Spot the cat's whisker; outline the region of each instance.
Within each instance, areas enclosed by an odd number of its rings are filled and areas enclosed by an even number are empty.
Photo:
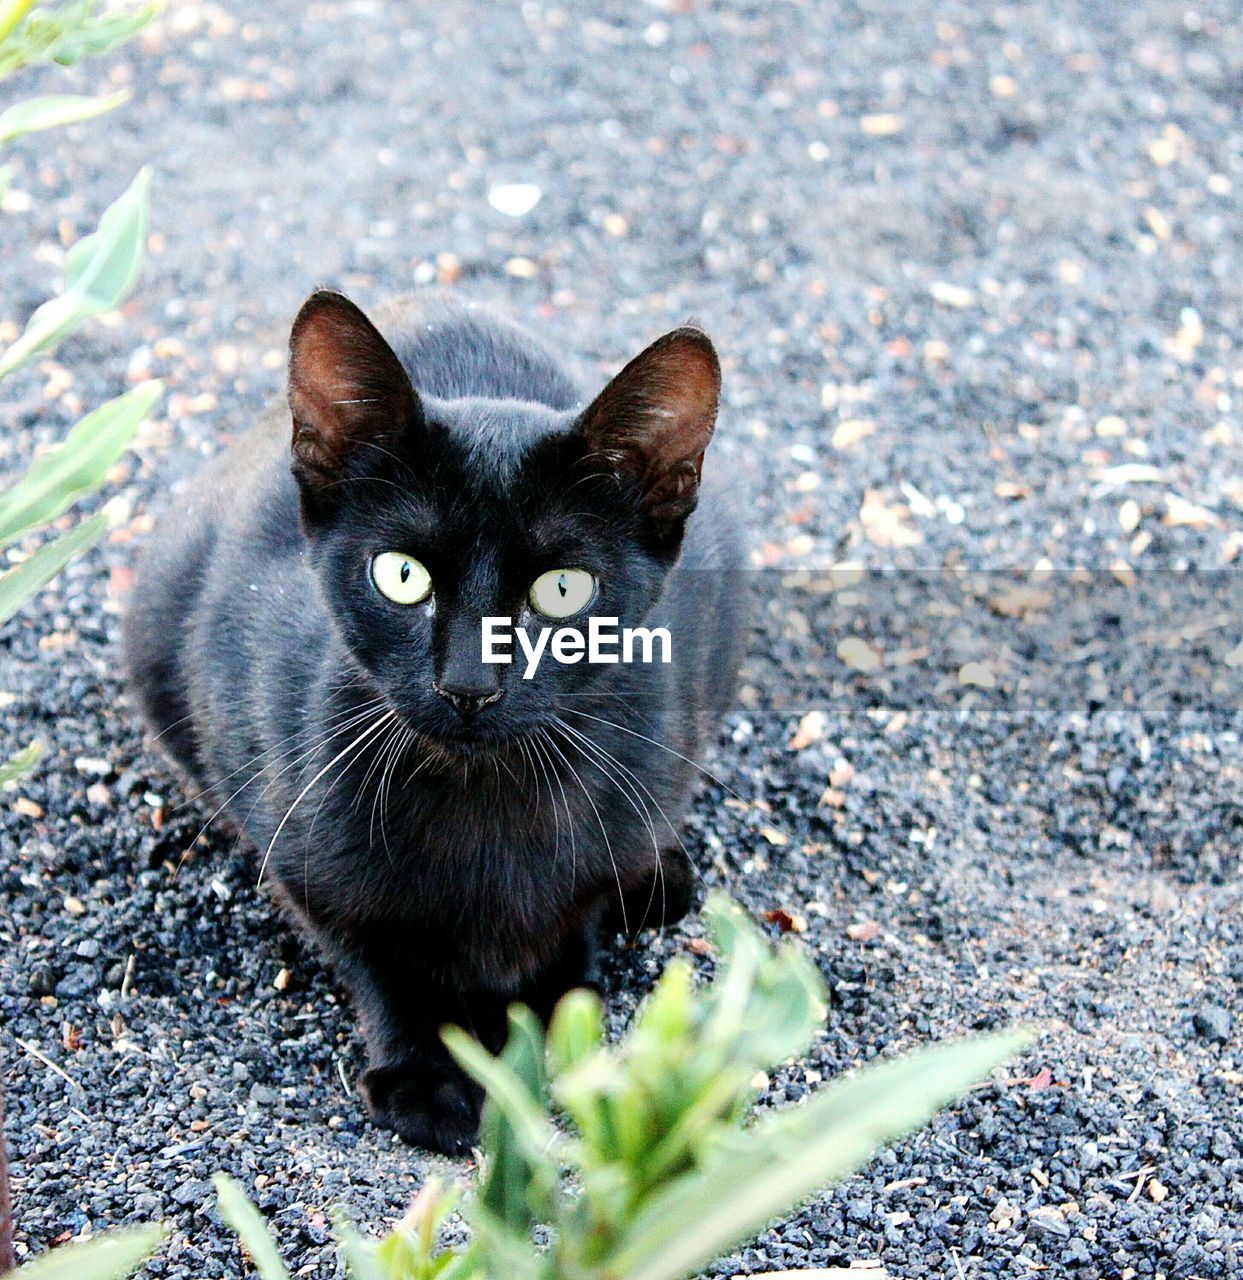
[[[702,765],[666,744],[605,718],[567,707],[566,713],[589,719],[631,735],[664,751],[694,768],[716,785],[719,786],[731,796],[749,807],[754,807],[726,783]]]
[[[350,483],[361,484],[377,484],[388,485],[404,495],[407,491],[395,482],[383,477],[371,476],[359,476],[355,477],[344,477],[324,484],[323,489],[336,488]]]
[[[419,734],[402,726],[402,735],[394,749],[382,775],[377,792],[381,838],[386,851],[386,856],[392,861],[393,856],[387,833],[387,819],[392,783],[404,755],[419,743]],[[412,771],[411,776],[418,773],[428,762],[431,757],[425,757]]]
[[[170,722],[157,732],[151,735],[151,742],[158,744],[164,736],[176,728],[194,719],[194,713],[190,712]],[[233,706],[239,705],[244,699],[239,698],[231,701]]]
[[[337,784],[346,773],[354,759],[362,749],[361,738],[354,743],[355,750],[347,749],[348,755],[337,772],[324,789],[312,818],[310,828],[303,842],[304,871],[303,875],[304,895],[304,903],[307,914],[310,915],[309,889],[309,875],[311,851],[315,828],[324,804]]]
[[[385,480],[399,495],[400,505],[408,511],[414,519],[418,519],[420,512],[418,505],[410,496],[409,491],[411,487],[417,486],[419,478],[406,462],[393,452],[375,441],[366,439],[357,441],[358,446],[375,450],[394,463],[399,470],[407,478],[404,486],[390,480]],[[359,477],[360,480],[366,480],[371,477]]]
[[[258,769],[235,795],[260,778],[264,773],[289,756],[295,756],[270,779],[248,811],[247,820],[253,812],[255,806],[286,773],[302,764],[302,773],[308,766],[302,763],[312,758],[329,742],[363,722],[385,701],[381,698],[374,698],[347,713],[333,718],[317,733],[311,743],[299,743],[264,764]]]
[[[609,838],[606,826],[589,789],[559,746],[549,736],[548,741],[566,766],[571,775],[578,784],[594,813],[601,830],[614,875],[619,897],[619,907],[625,932],[630,933],[626,912],[624,892],[619,871]]]
[[[691,857],[677,827],[672,821],[657,798],[637,774],[588,735],[557,719],[564,730],[570,731],[592,746],[627,775],[634,785],[640,788],[656,808],[684,856],[694,876],[702,881],[703,873]],[[664,891],[664,873],[663,864],[658,854],[657,863],[657,872],[662,881],[662,895]]]
[[[577,851],[573,817],[560,774],[547,750],[548,745],[546,730],[540,726],[533,741],[542,758],[546,760],[552,777],[556,780],[562,804],[566,814],[571,856],[571,897],[573,894],[576,881],[577,859]]]
[[[591,689],[586,691],[574,692],[570,691],[558,693],[558,701],[579,702],[595,706],[606,700],[616,702],[626,714],[634,716],[645,724],[649,723],[642,714],[643,698],[637,691],[630,691],[598,689]]]
[[[349,769],[352,762],[362,749],[363,744],[360,737],[354,745],[354,750],[347,749],[349,754],[323,792],[312,819],[311,826],[303,842],[304,862],[304,893],[309,893],[309,865],[310,853],[315,826],[318,821],[320,812],[333,789]],[[400,726],[396,719],[396,713],[391,711],[386,714],[393,717],[394,722]],[[306,913],[310,914],[309,899],[306,903]],[[392,864],[391,850],[388,856]],[[381,722],[388,717],[382,717]]]
[[[387,769],[387,776],[381,779],[380,812],[380,824],[382,840],[388,856],[392,860],[392,852],[388,842],[386,817],[392,783],[403,757],[414,747],[427,746],[419,732],[402,725],[402,742],[393,754],[391,762]],[[435,757],[432,752],[426,751],[419,763],[409,772],[407,782],[432,763]]]
[[[274,847],[290,818],[301,802],[309,792],[328,771],[344,756],[372,736],[397,713],[390,709],[373,722],[345,748],[324,766],[299,793],[282,818],[270,840],[261,863],[256,883],[261,883]]]
[[[666,903],[665,898],[662,854],[650,811],[637,790],[623,777],[613,771],[614,767],[625,768],[602,748],[558,719],[554,719],[557,726],[563,733],[568,733],[567,741],[576,743],[578,749],[625,798],[646,826],[652,845],[657,876],[660,880],[662,900],[662,916]],[[642,916],[645,920],[655,897],[656,883],[654,878],[651,892]]]
[[[360,785],[358,798],[362,796],[372,776],[377,761],[383,761],[372,801],[368,831],[368,846],[374,846],[374,837],[377,809],[380,805],[386,779],[395,752],[400,752],[405,731],[400,722],[395,722],[378,751],[371,767]],[[391,866],[395,866],[385,835],[382,822],[381,832],[387,856]]]
[[[385,759],[387,749],[400,732],[400,723],[395,721],[373,752],[371,761],[357,789],[351,809],[356,813],[363,798],[370,781],[380,767],[381,761]]]
[[[630,781],[615,770],[625,769],[618,760],[593,741],[554,716],[554,724],[601,773],[616,786],[620,793],[627,798],[646,827],[658,862],[660,857],[659,845],[650,810],[644,802],[641,808],[636,799],[641,802],[643,798]]]
[[[363,703],[343,709],[327,718],[323,725],[310,725],[286,736],[264,750],[251,757],[229,773],[197,792],[190,795],[173,809],[176,812],[210,795],[224,784],[285,744],[317,732],[322,733],[342,720],[346,720],[363,710],[372,708],[384,700],[377,696]],[[298,749],[300,744],[295,745],[277,756],[278,760]],[[248,700],[240,698],[234,706],[244,705]],[[263,772],[261,768],[251,777],[251,782]]]
[[[664,867],[659,843],[652,818],[652,811],[631,782],[613,770],[626,767],[605,750],[561,720],[554,717],[560,731],[568,734],[567,741],[575,742],[577,748],[622,795],[648,829],[657,876],[661,879],[661,905],[664,906]],[[644,920],[653,904],[650,897],[644,909]],[[654,896],[656,886],[653,881],[652,891]]]
[[[373,824],[378,803],[381,840],[391,865],[395,864],[387,832],[387,815],[392,782],[403,756],[410,748],[418,744],[418,734],[402,726],[401,735],[382,773],[376,795],[376,800],[373,804],[372,818]],[[427,763],[426,758],[412,771],[412,775],[416,773]]]
[[[689,854],[680,836],[679,829],[672,821],[654,794],[638,775],[622,761],[589,735],[563,721],[558,717],[554,717],[562,729],[570,733],[588,745],[620,770],[634,786],[639,787],[655,807],[684,854]]]
[[[159,744],[163,738],[174,729],[194,719],[196,713],[192,711],[166,724],[160,729],[150,735],[150,742]],[[239,695],[233,698],[224,699],[215,704],[220,710],[236,710],[248,704],[250,700],[248,695]]]
[[[748,810],[759,811],[760,807],[754,801],[749,801],[703,765],[677,751],[668,745],[608,719],[567,707],[563,709],[569,714],[587,718],[635,737],[666,752],[694,768],[710,781],[721,788]],[[766,813],[765,817],[770,823],[774,822],[771,814]]]
[[[522,742],[523,753],[530,759],[533,774],[538,769],[548,793],[548,801],[554,821],[554,850],[553,867],[554,873],[560,864],[561,848],[561,830],[560,813],[554,791],[552,778],[555,773],[555,767],[550,771],[550,766],[542,749],[537,732],[536,736]],[[540,777],[535,777],[537,805],[538,805],[540,790]],[[567,809],[567,821],[569,816]]]
[[[343,722],[320,734],[314,743],[303,750],[269,780],[252,802],[241,822],[241,829],[245,829],[259,804],[287,773],[301,765],[295,779],[300,779],[323,748],[335,738],[350,731],[365,720],[383,700],[377,697]],[[270,761],[254,774],[240,790],[244,790],[281,759],[301,749],[295,746],[274,760]]]
[[[302,752],[272,779],[252,804],[242,825],[249,820],[255,806],[277,780],[307,757],[312,755],[335,736],[362,722],[382,699],[377,698],[360,709],[356,707],[343,723],[332,723],[318,733],[316,743]],[[173,875],[177,874],[184,865],[193,846],[232,802],[263,775],[264,771],[301,749],[304,744],[298,743],[266,763],[253,773],[212,812],[185,847]],[[268,750],[256,756],[221,781],[228,780],[290,739],[286,738]],[[313,730],[304,730],[289,737],[303,737]],[[207,795],[210,791],[203,791],[200,795]]]
[[[534,778],[536,793],[536,807],[539,803],[539,782],[538,777],[534,777],[534,770],[530,760],[529,752],[525,741],[518,739],[515,744],[522,759],[522,772],[521,783],[525,785],[528,773],[531,772]]]
[[[522,743],[524,754],[528,754],[532,762],[533,772],[537,764],[548,790],[549,802],[554,818],[554,858],[553,862],[554,872],[559,864],[561,848],[560,825],[560,817],[547,766],[540,750],[537,737]],[[539,780],[536,779],[537,804],[539,793]]]

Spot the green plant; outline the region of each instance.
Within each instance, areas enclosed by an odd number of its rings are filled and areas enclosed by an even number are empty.
[[[19,1280],[123,1280],[137,1269],[158,1247],[165,1233],[161,1226],[144,1226],[111,1231],[89,1240],[74,1242],[57,1248],[24,1265],[13,1275]]]
[[[805,1105],[777,1111],[747,1126],[758,1072],[806,1049],[824,1014],[819,976],[800,948],[786,942],[775,954],[738,908],[718,896],[706,908],[708,928],[720,957],[716,979],[697,992],[687,961],[672,962],[619,1044],[606,1044],[600,1002],[587,991],[572,992],[558,1006],[546,1037],[528,1009],[512,1008],[508,1044],[496,1058],[456,1028],[444,1033],[450,1049],[487,1091],[480,1140],[483,1157],[481,1182],[460,1207],[471,1238],[462,1248],[441,1248],[440,1232],[457,1196],[436,1183],[426,1185],[408,1216],[379,1243],[366,1241],[338,1214],[337,1230],[346,1267],[355,1280],[683,1280],[828,1183],[849,1174],[881,1146],[914,1128],[1017,1050],[1025,1036],[1011,1032],[938,1046],[863,1070],[825,1089]],[[238,1233],[264,1280],[287,1280],[287,1273],[258,1213],[231,1179],[220,1178],[219,1210]],[[539,1228],[546,1228],[547,1245],[535,1244]]]
[[[70,67],[88,56],[105,53],[137,32],[149,22],[157,8],[151,3],[133,10],[106,10],[99,0],[75,0],[52,9],[33,0],[5,0],[0,5],[0,79],[23,66],[47,61]]]
[[[146,234],[148,173],[145,168],[102,217],[97,231],[73,245],[66,256],[63,292],[36,310],[20,337],[0,355],[0,380],[51,348],[88,318],[120,304],[136,278]],[[0,554],[59,519],[76,501],[99,487],[162,391],[154,381],[134,389],[91,412],[76,425],[59,448],[37,459],[23,476],[0,495]],[[102,13],[98,0],[81,0],[51,10],[33,0],[0,0],[0,80],[21,67],[46,60],[68,66],[88,55],[104,52],[148,22],[154,9]],[[23,1280],[122,1280],[154,1249],[162,1233],[158,1227],[111,1234],[55,1251],[22,1269]],[[98,540],[107,524],[101,512],[38,547],[0,575],[0,627],[73,558]],[[0,148],[25,134],[93,118],[118,107],[129,95],[121,93],[100,97],[57,95],[27,99],[0,112]],[[13,1267],[11,1210],[0,1104],[0,1274]],[[34,741],[0,765],[0,787],[33,768],[42,751]],[[9,185],[13,168],[0,164],[0,195]]]
[[[63,290],[33,313],[21,335],[0,356],[0,380],[50,349],[92,316],[116,307],[133,288],[146,236],[149,173],[145,168],[101,218],[98,229],[73,245],[66,254]],[[0,495],[0,551],[5,551],[62,516],[71,505],[100,486],[162,391],[159,382],[148,382],[103,405],[79,421],[59,448],[35,461],[24,476]],[[101,13],[97,0],[83,0],[53,9],[38,5],[35,0],[0,0],[0,79],[23,66],[44,60],[69,65],[90,54],[106,51],[148,22],[154,9]],[[100,512],[43,544],[0,575],[0,626],[67,564],[96,541],[106,528],[106,517]],[[25,133],[98,116],[118,106],[128,95],[115,94],[100,98],[58,95],[19,102],[0,114],[0,146]],[[20,775],[36,763],[41,749],[34,742],[0,766],[0,785]],[[7,170],[0,173],[0,188],[7,180]]]

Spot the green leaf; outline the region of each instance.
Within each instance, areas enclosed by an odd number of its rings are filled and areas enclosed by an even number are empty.
[[[481,1125],[481,1144],[491,1159],[474,1207],[482,1210],[496,1221],[525,1234],[534,1222],[548,1220],[557,1186],[557,1166],[549,1155],[559,1136],[547,1118],[547,1090],[543,1072],[544,1051],[542,1030],[530,1010],[516,1004],[509,1009],[509,1038],[501,1057],[493,1057],[475,1040],[457,1027],[445,1027],[441,1037],[464,1070],[483,1086],[487,1094]]]
[[[72,66],[84,58],[107,52],[142,29],[158,11],[158,4],[149,4],[130,12],[108,9],[96,17],[90,12],[100,6],[92,2],[81,5],[81,9],[87,12],[89,20],[64,27],[45,56],[62,66]]]
[[[533,1096],[524,1080],[502,1057],[493,1057],[472,1037],[457,1027],[449,1026],[442,1030],[442,1039],[462,1068],[485,1088],[489,1098],[508,1117],[517,1140],[532,1154],[544,1152],[556,1136],[538,1100]]]
[[[603,1010],[599,997],[593,992],[580,988],[567,993],[557,1004],[550,1025],[547,1038],[547,1052],[549,1071],[554,1077],[568,1071],[601,1048],[604,1036]]]
[[[163,1226],[155,1225],[108,1232],[88,1241],[71,1243],[54,1249],[22,1267],[14,1275],[14,1280],[123,1280],[151,1255],[160,1244],[165,1233]]]
[[[458,1198],[456,1188],[446,1188],[438,1178],[428,1177],[417,1193],[408,1212],[381,1241],[373,1242],[362,1237],[342,1209],[334,1209],[332,1215],[340,1251],[351,1280],[436,1280],[464,1256],[449,1250],[438,1250],[439,1235]]]
[[[59,447],[37,459],[17,484],[0,496],[0,548],[9,544],[26,530],[49,523],[63,513],[74,501],[98,487],[131,440],[137,428],[163,391],[160,382],[148,382],[97,408],[77,423]]]
[[[156,12],[156,5],[151,4],[130,12],[113,8],[101,11],[99,0],[76,0],[53,9],[42,6],[35,8],[32,0],[0,0],[0,79],[19,67],[51,60],[63,66],[73,65],[87,56],[106,52],[144,26]]]
[[[1028,1034],[1014,1031],[934,1047],[859,1072],[855,1077],[831,1086],[807,1104],[779,1114],[722,1145],[703,1168],[684,1176],[656,1195],[630,1225],[625,1241],[601,1269],[601,1274],[631,1280],[683,1280],[823,1187],[859,1167],[880,1147],[912,1130],[1024,1045]]]
[[[336,1209],[331,1213],[338,1245],[348,1276],[353,1280],[388,1280],[388,1274],[377,1256],[376,1246],[365,1240],[359,1233],[343,1210]]]
[[[225,1174],[218,1174],[212,1179],[218,1196],[217,1210],[226,1223],[232,1228],[249,1254],[255,1269],[263,1280],[289,1280],[289,1274],[269,1232],[266,1222],[246,1194],[240,1183]]]
[[[129,90],[122,90],[105,97],[74,95],[51,95],[33,98],[17,103],[0,114],[0,145],[26,134],[89,120],[110,112],[130,99]]]
[[[101,537],[107,526],[107,517],[102,512],[81,523],[52,542],[41,547],[28,558],[0,576],[0,626],[7,622],[27,600],[51,581],[66,564],[91,546]]]
[[[528,1232],[523,1232],[494,1217],[481,1204],[473,1203],[468,1206],[468,1216],[473,1235],[472,1259],[480,1275],[490,1280],[555,1280],[556,1274],[548,1266],[546,1256],[536,1250]],[[466,1274],[473,1273],[469,1267]]]
[[[0,0],[0,45],[6,40],[34,5],[35,0]]]
[[[34,741],[20,751],[11,756],[8,760],[0,764],[0,786],[24,776],[34,767],[43,754],[43,748],[40,742]]]
[[[497,1218],[523,1233],[550,1214],[556,1171],[540,1147],[538,1157],[532,1155],[523,1142],[519,1132],[531,1122],[525,1114],[516,1114],[514,1104],[490,1093],[483,1107],[480,1138],[482,1148],[491,1155],[478,1195],[480,1204]],[[530,1009],[516,1004],[508,1010],[509,1037],[499,1061],[511,1072],[515,1083],[523,1091],[523,1112],[529,1099],[531,1115],[545,1116],[548,1097],[543,1029]]]
[[[67,254],[65,291],[38,308],[31,317],[22,336],[0,356],[0,378],[56,344],[86,318],[117,307],[134,283],[141,259],[146,234],[150,170],[144,167],[121,197],[102,216],[98,230],[74,245]]]

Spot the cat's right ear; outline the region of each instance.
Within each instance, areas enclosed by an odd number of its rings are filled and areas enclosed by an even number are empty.
[[[696,327],[682,327],[664,335],[623,368],[584,412],[578,426],[596,456],[620,476],[625,476],[637,484],[643,512],[650,525],[665,541],[679,542],[685,521],[697,504],[703,458],[715,427],[721,381],[718,357],[708,336]]]
[[[328,488],[347,475],[350,461],[362,451],[376,448],[396,453],[404,437],[423,422],[422,409],[410,379],[389,344],[362,311],[343,294],[317,290],[302,306],[291,329],[288,393],[292,422],[292,469],[306,498],[323,498]]]

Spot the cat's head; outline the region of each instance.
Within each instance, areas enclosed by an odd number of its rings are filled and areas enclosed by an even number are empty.
[[[419,391],[389,344],[361,310],[340,294],[318,291],[303,305],[290,334],[289,398],[293,425],[292,465],[301,493],[303,527],[326,600],[343,639],[404,723],[443,746],[469,754],[531,733],[616,667],[554,661],[547,654],[529,680],[518,645],[510,666],[484,663],[483,618],[508,617],[536,643],[541,628],[587,627],[590,615],[618,619],[620,628],[642,624],[680,551],[686,522],[697,504],[702,463],[714,427],[720,386],[719,364],[709,338],[693,327],[668,332],[636,357],[586,406],[559,410],[534,401],[479,399],[441,400]]]

